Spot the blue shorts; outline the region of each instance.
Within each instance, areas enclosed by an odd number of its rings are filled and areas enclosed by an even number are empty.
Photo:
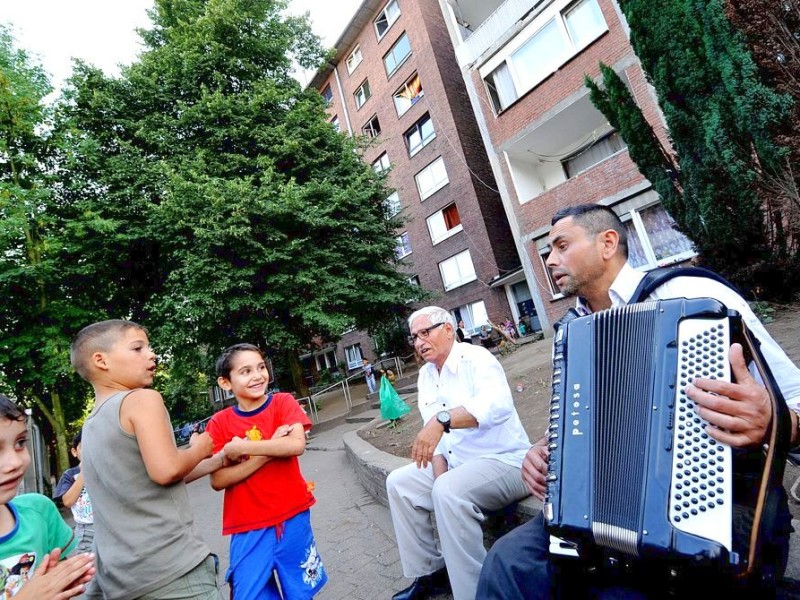
[[[310,511],[306,510],[277,526],[240,533],[232,535],[230,545],[230,564],[226,578],[231,587],[231,600],[270,600],[284,598],[295,600],[311,599],[327,583],[327,575],[317,551],[310,523]]]

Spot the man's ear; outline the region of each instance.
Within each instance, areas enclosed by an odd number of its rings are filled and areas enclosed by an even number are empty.
[[[617,253],[619,245],[619,233],[613,229],[609,229],[599,234],[602,245],[602,255],[604,259],[609,260],[614,257]]]
[[[221,376],[217,378],[217,383],[219,387],[227,391],[231,391],[232,387],[229,380],[226,378]]]

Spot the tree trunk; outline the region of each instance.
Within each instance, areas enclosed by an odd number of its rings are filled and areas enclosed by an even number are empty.
[[[309,390],[303,377],[301,364],[298,358],[298,354],[297,350],[286,350],[286,359],[289,366],[291,377],[299,398],[309,396]]]
[[[56,457],[57,475],[60,476],[69,466],[69,445],[66,436],[66,431],[67,427],[61,402],[60,394],[54,390],[50,394],[53,408],[51,412],[38,396],[32,395],[34,402],[48,421],[55,432],[56,442]]]

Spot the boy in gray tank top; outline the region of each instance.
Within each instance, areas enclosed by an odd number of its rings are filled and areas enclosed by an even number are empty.
[[[212,442],[207,433],[196,436],[187,449],[179,450],[176,446],[168,414],[160,394],[149,388],[155,375],[156,361],[144,328],[130,321],[112,320],[92,324],[79,332],[71,346],[71,362],[76,371],[93,386],[96,398],[95,406],[83,427],[82,466],[85,484],[94,508],[97,572],[84,597],[123,600],[139,598],[221,599],[216,580],[215,558],[193,526],[193,518],[184,481],[206,474],[222,466],[222,454],[212,456]]]

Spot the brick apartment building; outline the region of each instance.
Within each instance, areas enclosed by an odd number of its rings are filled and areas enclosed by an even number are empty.
[[[316,73],[309,85],[319,90],[328,102],[331,124],[346,134],[374,138],[363,158],[378,171],[390,168],[387,184],[396,191],[386,200],[407,219],[404,227],[398,231],[397,258],[409,279],[434,293],[433,302],[451,311],[457,320],[463,319],[467,328],[476,333],[487,320],[495,322],[518,315],[526,305],[533,314],[533,303],[523,278],[521,286],[504,285],[502,279],[510,273],[520,272],[520,261],[508,221],[438,0],[364,0],[336,44],[336,56]],[[374,358],[375,344],[363,331],[346,333],[338,345],[303,357],[311,371],[324,370],[337,363],[351,370],[360,367],[361,357]]]
[[[600,60],[614,69],[624,80],[663,143],[668,144],[663,118],[630,43],[625,19],[615,0],[439,0],[455,49],[457,64],[464,78],[521,259],[522,269],[506,279],[527,281],[545,333],[551,330],[550,324],[565,312],[568,301],[562,298],[543,264],[548,254],[547,237],[551,215],[562,207],[591,201],[612,207],[628,226],[630,261],[634,267],[644,270],[686,260],[695,254],[690,242],[673,228],[673,223],[660,204],[656,193],[631,160],[623,141],[591,103],[583,79],[585,73],[598,82]]]

